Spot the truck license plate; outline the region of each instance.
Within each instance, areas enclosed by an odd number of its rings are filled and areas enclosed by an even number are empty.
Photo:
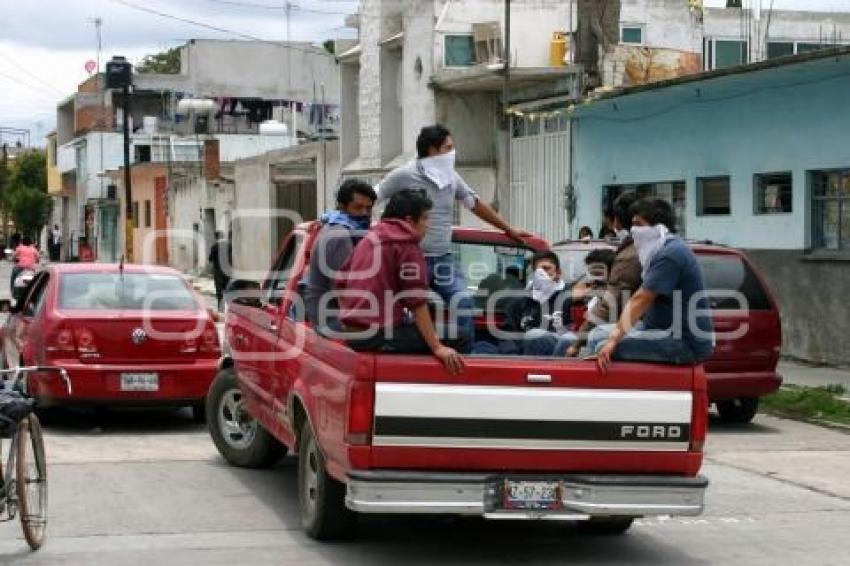
[[[561,490],[559,482],[539,481],[521,481],[505,480],[504,493],[504,508],[509,509],[541,509],[548,510],[560,508],[561,504],[560,494]]]
[[[159,388],[158,373],[121,373],[121,391],[158,391]]]

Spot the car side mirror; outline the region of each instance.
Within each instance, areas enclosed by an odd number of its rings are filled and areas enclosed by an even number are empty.
[[[262,308],[261,293],[261,286],[259,282],[248,280],[232,280],[228,285],[225,291],[224,296],[226,302],[257,308]]]

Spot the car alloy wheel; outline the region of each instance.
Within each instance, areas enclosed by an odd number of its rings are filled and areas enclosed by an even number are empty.
[[[217,412],[217,416],[223,439],[233,448],[239,450],[247,449],[253,441],[257,431],[257,421],[245,410],[242,392],[237,388],[226,391],[222,396]]]

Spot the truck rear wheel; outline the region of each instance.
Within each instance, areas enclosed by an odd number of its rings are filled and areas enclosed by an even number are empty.
[[[758,411],[759,400],[756,396],[751,398],[737,398],[730,400],[716,402],[716,406],[719,414],[722,421],[729,423],[743,424],[750,423]]]
[[[240,467],[255,468],[267,467],[273,465],[285,455],[287,449],[266,431],[254,417],[247,412],[235,372],[231,367],[219,371],[211,386],[206,399],[206,413],[210,435],[218,450],[229,463]]]
[[[613,516],[611,517],[593,517],[587,520],[578,523],[579,530],[586,534],[603,535],[617,535],[624,534],[633,525],[634,517],[621,517]]]
[[[357,515],[345,507],[345,486],[327,474],[324,457],[308,421],[304,426],[301,433],[299,444],[298,484],[299,504],[302,526],[309,537],[319,540],[329,540],[349,538],[353,533]]]

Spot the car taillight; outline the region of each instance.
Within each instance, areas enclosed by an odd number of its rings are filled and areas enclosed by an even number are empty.
[[[196,353],[198,350],[197,338],[193,337],[189,337],[184,340],[181,345],[180,350],[181,353]]]
[[[93,353],[97,352],[97,347],[94,334],[90,329],[84,327],[78,328],[74,331],[78,353]]]
[[[694,371],[694,382],[692,406],[692,424],[689,448],[690,452],[703,452],[706,437],[708,421],[708,406],[709,402],[707,390],[707,382],[703,366],[698,366]]]
[[[203,352],[213,352],[217,353],[221,351],[217,330],[213,325],[204,330],[201,336],[200,345],[200,350]]]
[[[371,439],[373,420],[374,394],[374,384],[370,382],[356,381],[351,382],[348,398],[348,414],[346,434],[346,442],[351,445],[368,445]]]
[[[75,349],[74,339],[71,330],[67,328],[59,328],[56,332],[49,336],[46,342],[46,348],[47,352],[73,352]]]

